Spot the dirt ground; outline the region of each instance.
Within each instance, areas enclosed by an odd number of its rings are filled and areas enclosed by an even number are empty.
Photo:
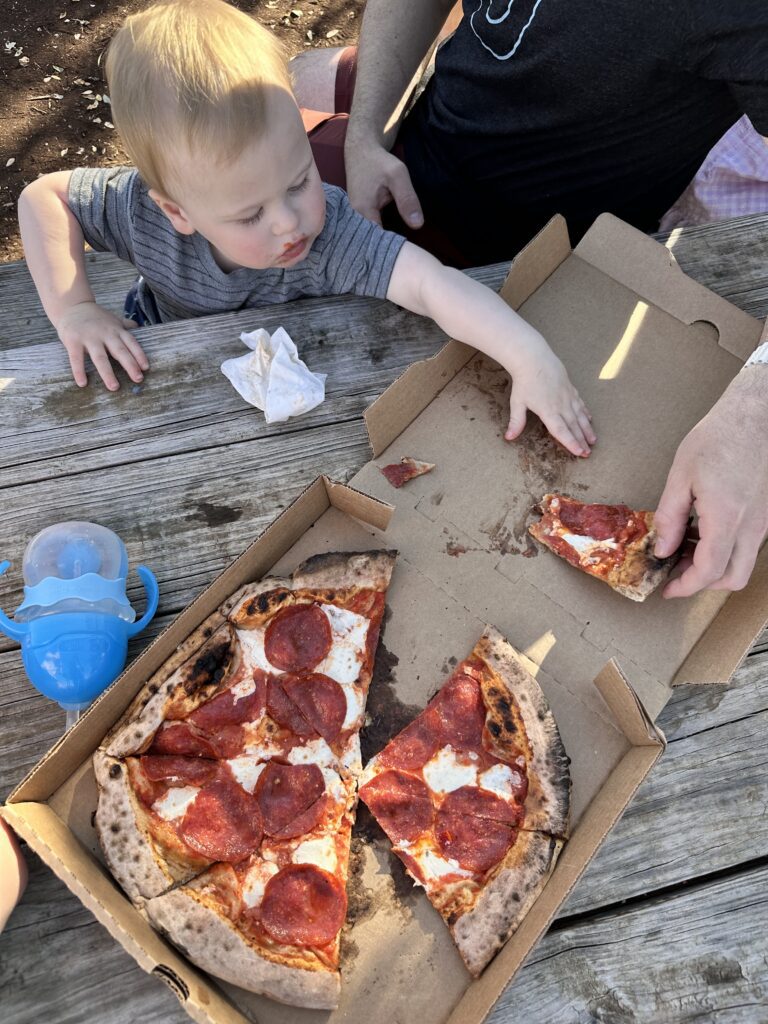
[[[101,70],[101,54],[117,26],[129,14],[150,5],[151,0],[0,0],[0,258],[1,262],[22,258],[15,204],[23,187],[42,173],[86,165],[101,166],[126,162],[110,118],[109,100]],[[291,57],[307,48],[346,45],[356,41],[364,0],[232,0],[235,6],[251,14],[279,35]]]

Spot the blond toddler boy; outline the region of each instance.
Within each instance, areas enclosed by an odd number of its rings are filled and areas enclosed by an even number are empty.
[[[539,416],[552,435],[575,455],[587,456],[595,439],[588,412],[561,363],[540,334],[491,291],[408,242],[355,213],[342,190],[321,182],[291,86],[287,65],[276,39],[254,20],[221,0],[168,0],[129,18],[111,42],[105,63],[114,120],[135,168],[82,169],[45,175],[26,187],[19,201],[19,221],[28,265],[46,312],[67,351],[76,384],[86,386],[86,354],[110,391],[119,387],[111,361],[119,363],[133,381],[141,381],[150,364],[130,328],[137,325],[98,307],[86,277],[83,242],[132,262],[140,274],[137,302],[145,320],[154,323],[287,301],[304,296],[353,293],[387,299],[411,311],[429,317],[453,337],[474,346],[501,364],[512,378],[507,440],[520,435],[529,409]]]

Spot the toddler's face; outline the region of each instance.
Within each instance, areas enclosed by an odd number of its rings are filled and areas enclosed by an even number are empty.
[[[186,233],[197,231],[212,244],[217,262],[226,270],[242,267],[257,269],[295,266],[304,259],[323,226],[325,218],[325,198],[321,182],[298,109],[289,93],[279,90],[270,101],[268,129],[235,159],[225,164],[209,163],[203,159],[179,161],[178,170],[182,185],[179,201],[180,224],[171,216],[174,226]]]

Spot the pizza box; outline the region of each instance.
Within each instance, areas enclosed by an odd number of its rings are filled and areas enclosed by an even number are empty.
[[[12,793],[3,815],[141,965],[171,986],[192,1018],[206,1024],[358,1021],[363,1011],[368,1024],[401,1021],[471,1024],[482,1020],[547,926],[660,754],[665,741],[652,722],[677,682],[727,680],[763,624],[768,577],[763,558],[747,590],[730,596],[713,592],[687,602],[666,602],[657,594],[641,605],[626,600],[526,541],[532,506],[545,491],[558,489],[582,498],[654,508],[676,445],[725,387],[759,337],[761,325],[681,274],[667,250],[609,216],[600,218],[572,253],[563,221],[557,217],[517,258],[501,293],[545,334],[563,359],[594,414],[600,441],[589,461],[565,457],[533,421],[517,445],[505,444],[506,384],[500,371],[467,347],[450,341],[435,358],[412,366],[367,412],[373,459],[347,486],[319,478],[156,639]],[[465,971],[444,924],[389,851],[387,842],[361,814],[353,845],[349,915],[342,948],[342,1002],[334,1013],[289,1008],[202,975],[156,933],[122,894],[103,865],[91,821],[96,796],[90,756],[142,685],[194,628],[237,587],[270,571],[287,572],[306,556],[326,550],[360,550],[396,546],[400,552],[388,599],[389,610],[370,693],[364,755],[369,757],[412,718],[471,649],[487,622],[495,626],[520,650],[551,704],[573,766],[572,834],[547,885],[519,929],[476,982]],[[377,468],[406,455],[436,463],[435,471],[394,491]]]

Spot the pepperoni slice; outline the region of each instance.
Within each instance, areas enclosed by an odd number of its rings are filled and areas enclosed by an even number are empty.
[[[522,807],[506,800],[494,793],[472,786],[464,786],[449,793],[445,798],[440,808],[451,816],[467,815],[511,826],[519,825],[522,815]]]
[[[153,781],[167,780],[171,782],[177,782],[181,785],[191,784],[199,786],[214,779],[218,773],[218,766],[217,762],[195,757],[187,757],[175,755],[145,755],[140,758],[141,766],[147,778]]]
[[[439,714],[430,706],[423,712],[390,743],[386,746],[379,756],[380,763],[388,767],[395,767],[407,769],[418,769],[427,763],[440,746],[440,734],[441,722]]]
[[[202,789],[187,810],[179,827],[179,834],[189,847],[213,861],[237,863],[258,847],[262,837],[261,817],[257,800],[232,780],[223,778],[207,785]]]
[[[276,940],[287,945],[306,946],[322,946],[331,942],[337,935],[344,922],[347,904],[345,890],[334,876],[313,864],[288,865],[271,878],[266,885],[261,910],[262,927]]]
[[[413,840],[432,826],[433,808],[428,788],[420,779],[396,770],[388,770],[376,776],[361,788],[359,794],[379,823],[393,842]]]
[[[298,708],[285,692],[280,677],[270,676],[267,685],[267,711],[269,715],[277,724],[291,731],[297,736],[303,738],[311,737],[316,735],[315,730],[301,713]]]
[[[316,605],[298,604],[281,609],[271,620],[265,632],[264,647],[266,656],[272,665],[283,671],[292,672],[312,671],[326,656],[331,649],[332,635],[330,623],[324,611]]]
[[[296,765],[286,765],[271,760],[260,774],[255,792],[261,813],[264,831],[269,835],[287,838],[302,834],[316,825],[323,810],[322,796],[325,790],[325,783],[321,770],[316,764]],[[309,827],[300,827],[297,832],[291,826],[300,815],[303,819],[302,826],[313,816],[304,814],[319,804],[315,813],[316,818]]]
[[[212,758],[217,757],[218,753],[206,737],[202,736],[196,729],[183,722],[172,722],[163,724],[155,735],[148,753],[153,754],[174,754]]]
[[[218,757],[225,759],[236,757],[243,753],[245,742],[245,733],[243,727],[237,724],[231,724],[220,727],[210,738],[211,743],[215,750]]]
[[[454,860],[463,868],[476,873],[485,873],[501,860],[517,838],[517,830],[492,819],[460,813],[453,813],[450,807],[446,808],[447,800],[436,814],[435,835],[439,847],[443,855]]]
[[[313,730],[329,743],[334,742],[339,736],[346,716],[347,704],[344,691],[338,682],[323,674],[313,673],[312,674],[283,676],[280,681],[285,693],[297,708]]]
[[[456,749],[472,750],[480,748],[485,720],[485,708],[480,685],[474,677],[458,670],[438,694],[431,706],[437,710],[441,720],[441,730],[443,743],[450,744]]]
[[[237,687],[227,689],[202,705],[189,715],[187,721],[210,734],[223,726],[255,721],[259,719],[264,710],[266,702],[266,674],[257,669],[253,674],[254,691],[238,697],[238,691],[245,688],[242,681]]]

